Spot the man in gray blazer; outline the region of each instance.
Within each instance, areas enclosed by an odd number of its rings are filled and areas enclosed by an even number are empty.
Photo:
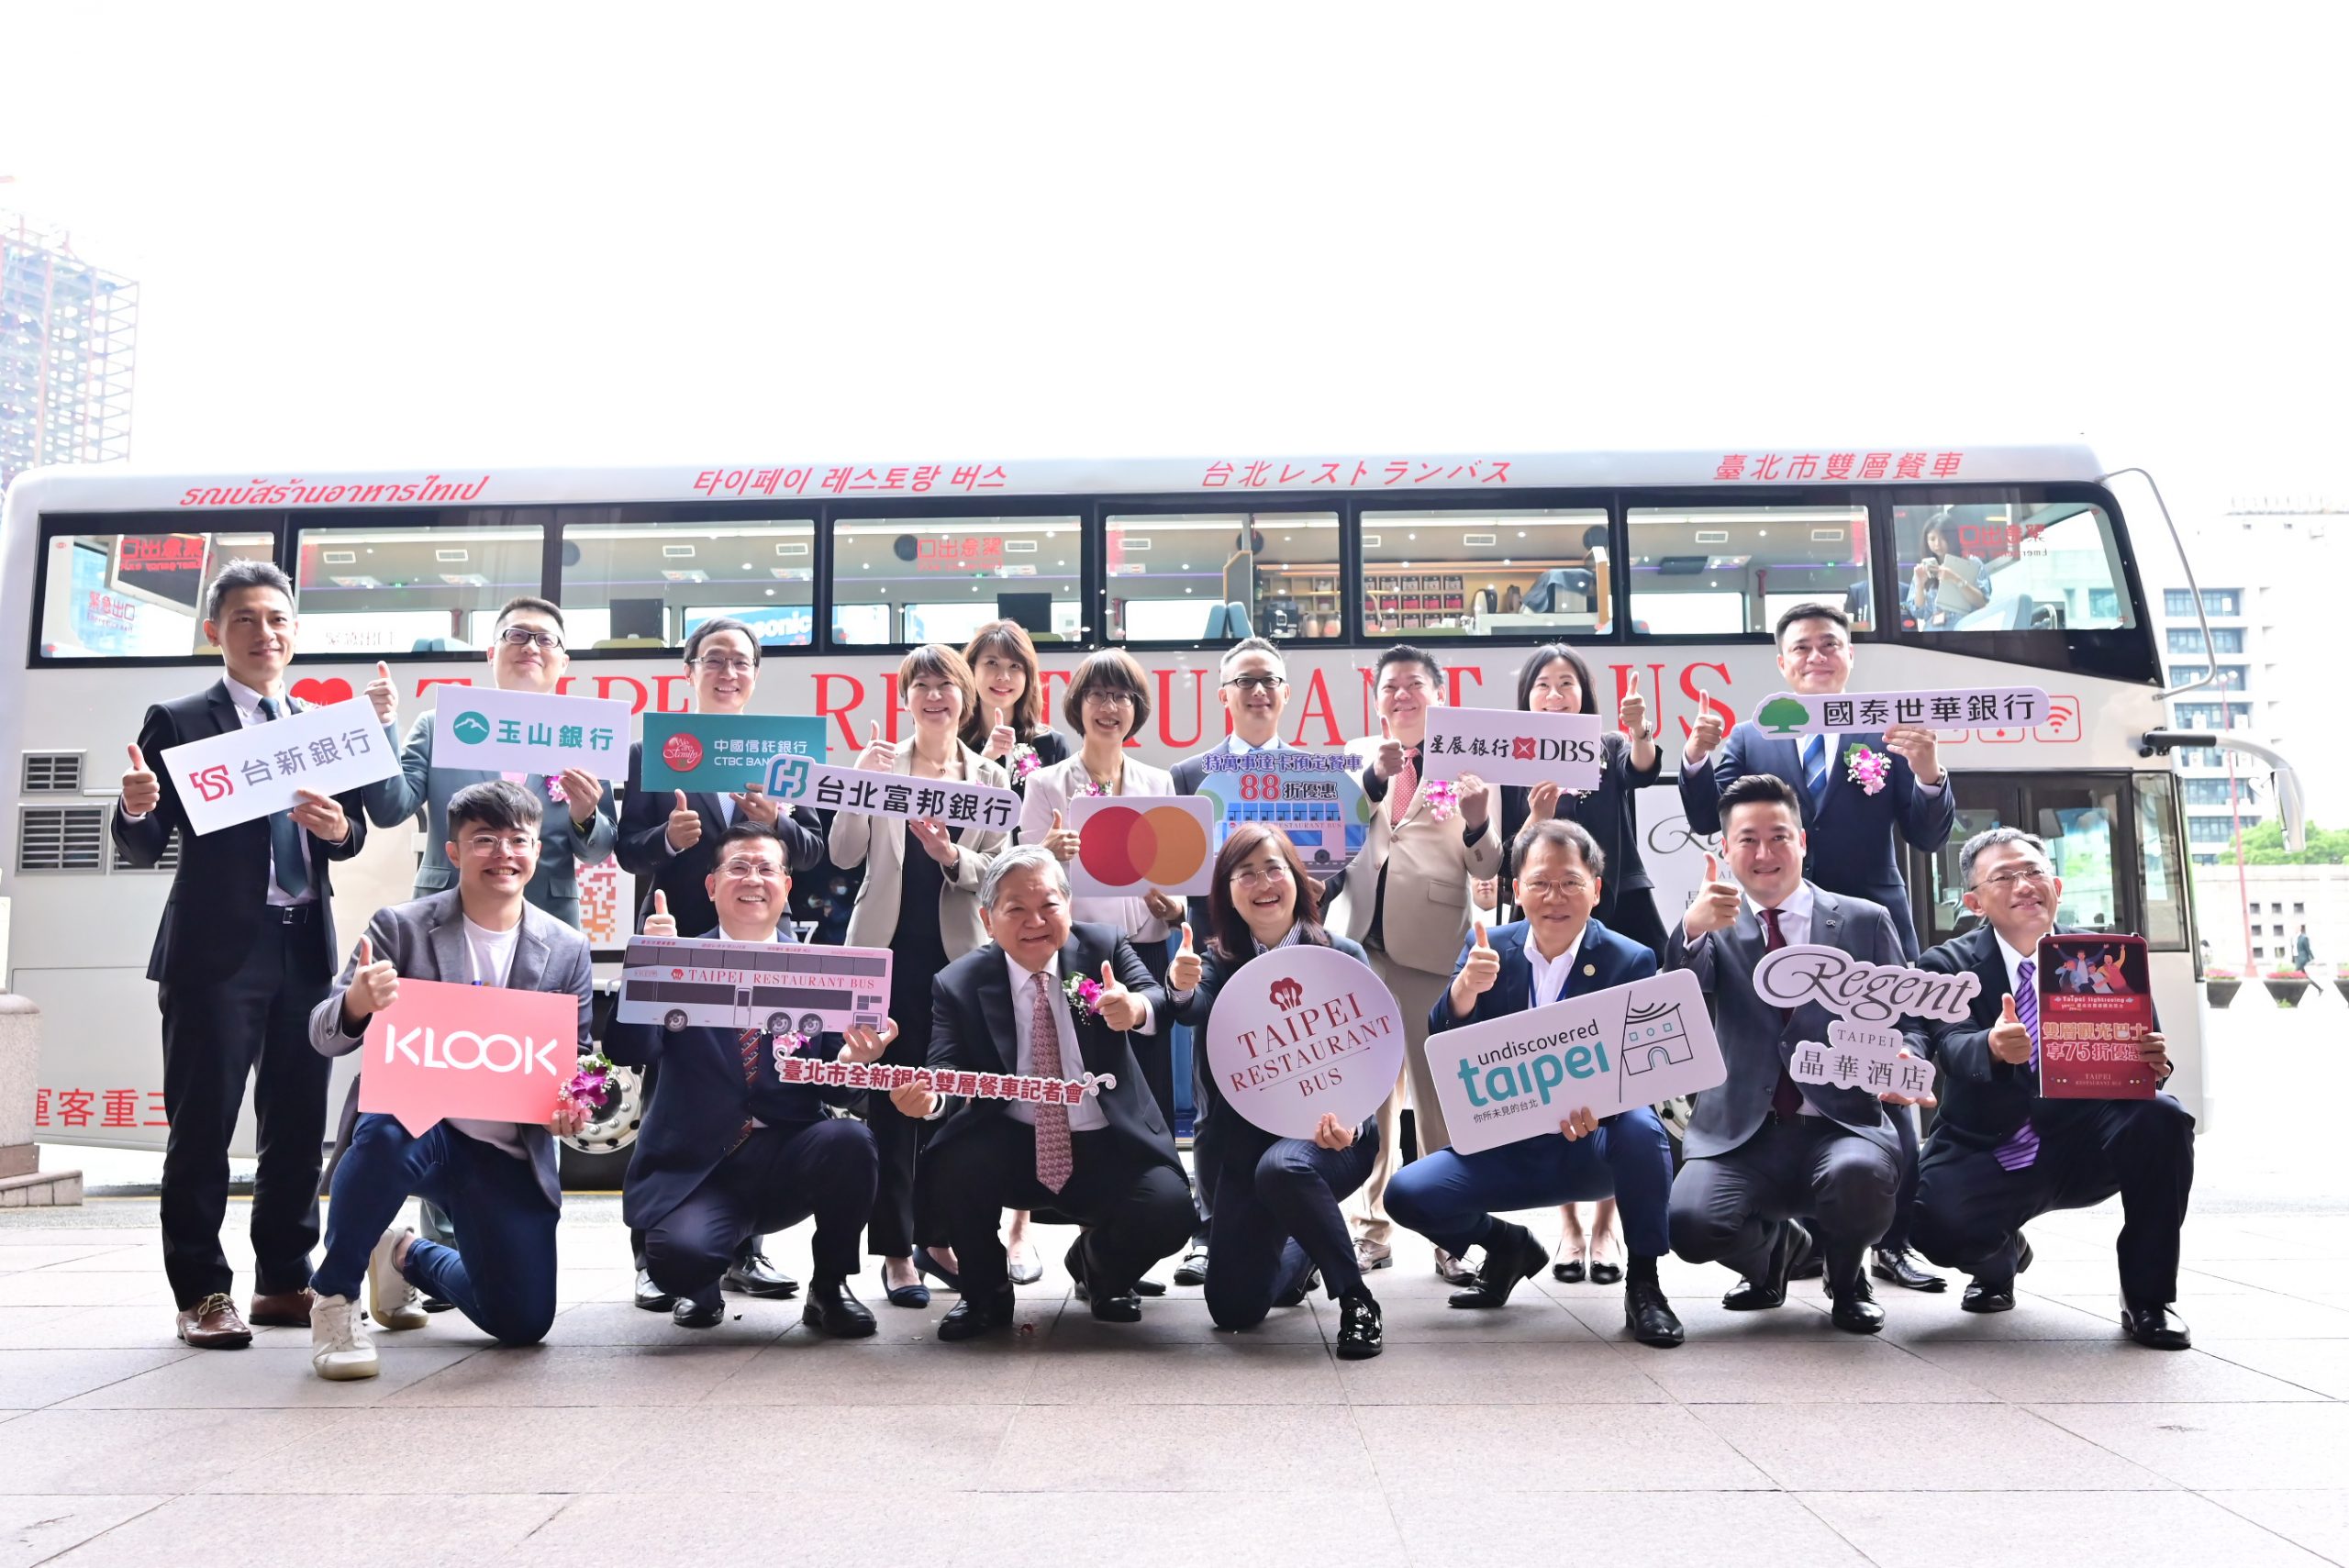
[[[1900,1177],[1898,1137],[1878,1098],[1863,1090],[1794,1083],[1787,1068],[1799,1041],[1826,1041],[1830,1015],[1817,1001],[1783,1010],[1756,995],[1752,975],[1766,951],[1806,944],[1836,948],[1867,962],[1901,964],[1898,933],[1885,908],[1869,901],[1826,893],[1805,880],[1801,806],[1792,785],[1773,775],[1748,775],[1731,782],[1720,794],[1724,849],[1734,882],[1724,881],[1708,855],[1708,880],[1667,944],[1664,967],[1693,971],[1709,999],[1728,1075],[1725,1084],[1698,1095],[1668,1210],[1672,1250],[1689,1262],[1726,1262],[1745,1278],[1722,1302],[1731,1311],[1783,1306],[1789,1272],[1813,1250],[1814,1239],[1796,1216],[1814,1218],[1838,1329],[1860,1334],[1879,1331],[1884,1319],[1861,1271],[1865,1252],[1892,1221]]]
[[[575,864],[594,864],[612,855],[618,836],[613,795],[606,783],[579,768],[559,775],[525,781],[548,807],[541,833],[540,864],[527,889],[527,901],[575,929],[582,923]],[[441,849],[451,839],[447,818],[448,801],[462,788],[501,775],[478,770],[435,767],[432,761],[436,715],[429,710],[416,717],[402,753],[402,773],[364,787],[362,800],[368,818],[377,828],[392,828],[424,809],[429,817],[413,890],[418,898],[455,886],[459,873]],[[500,611],[488,652],[492,684],[502,691],[556,692],[568,668],[561,609],[541,598],[521,596],[509,600]],[[376,679],[364,689],[389,734],[396,723],[398,698],[388,668],[379,662]]]
[[[416,1328],[426,1322],[414,1286],[431,1291],[503,1344],[532,1344],[543,1338],[554,1316],[560,1190],[553,1139],[577,1132],[584,1115],[557,1108],[544,1125],[446,1118],[415,1137],[389,1114],[358,1112],[356,1086],[344,1109],[341,1154],[332,1180],[325,1258],[312,1280],[313,1369],[329,1381],[373,1377],[379,1369],[357,1299],[362,1275],[368,1286],[367,1310],[384,1329]],[[591,1051],[592,952],[583,935],[526,902],[525,891],[538,869],[540,809],[537,794],[501,779],[462,789],[448,804],[452,837],[444,848],[458,869],[458,887],[376,912],[361,944],[310,1018],[310,1042],[325,1057],[359,1049],[372,1016],[396,1002],[401,977],[573,995],[579,1048]],[[447,1210],[464,1243],[461,1251],[392,1227],[411,1195],[430,1198]]]

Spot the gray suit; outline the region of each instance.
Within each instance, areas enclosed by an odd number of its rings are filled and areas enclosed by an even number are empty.
[[[1666,949],[1664,967],[1695,973],[1708,995],[1728,1073],[1724,1084],[1698,1095],[1683,1144],[1687,1161],[1674,1185],[1670,1216],[1673,1250],[1691,1262],[1723,1261],[1751,1279],[1765,1273],[1784,1220],[1796,1217],[1815,1218],[1831,1275],[1854,1281],[1867,1246],[1883,1235],[1892,1220],[1901,1170],[1896,1131],[1881,1103],[1864,1090],[1804,1084],[1801,1095],[1816,1115],[1776,1116],[1772,1101],[1798,1042],[1825,1040],[1831,1015],[1814,1002],[1786,1012],[1756,995],[1751,977],[1767,948],[1763,924],[1742,905],[1732,927],[1692,940],[1675,924]],[[1898,929],[1883,906],[1815,887],[1809,943],[1836,948],[1867,962],[1903,963]]]
[[[378,828],[390,828],[414,816],[420,807],[427,810],[427,838],[413,891],[417,898],[455,887],[457,875],[442,847],[450,840],[447,806],[453,795],[471,784],[502,777],[501,773],[481,770],[433,767],[434,713],[428,711],[417,717],[401,757],[402,773],[366,786],[362,793],[368,819]],[[614,791],[607,787],[584,840],[574,832],[569,800],[549,800],[541,779],[528,784],[545,810],[540,865],[526,891],[527,901],[573,929],[582,924],[575,864],[598,862],[612,855],[618,837]],[[392,725],[385,731],[397,743]]]
[[[463,983],[470,979],[460,892],[453,889],[379,910],[369,923],[367,934],[375,961],[389,960],[403,978]],[[525,905],[518,941],[507,984],[507,989],[573,993],[578,1000],[578,1044],[583,1054],[592,1050],[591,1023],[593,987],[592,951],[584,935],[540,909]],[[324,1056],[340,1056],[359,1048],[364,1036],[343,1033],[342,999],[356,973],[355,947],[324,999],[310,1014],[309,1035],[313,1047]],[[553,1137],[543,1124],[512,1124],[545,1197],[559,1208],[561,1191]],[[348,1145],[358,1118],[358,1084],[354,1080],[343,1109],[337,1143]]]

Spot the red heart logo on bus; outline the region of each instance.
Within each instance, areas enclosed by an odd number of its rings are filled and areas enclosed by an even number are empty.
[[[295,682],[290,688],[291,695],[301,701],[315,706],[325,706],[349,700],[354,693],[349,682],[340,678],[319,678],[312,677]]]

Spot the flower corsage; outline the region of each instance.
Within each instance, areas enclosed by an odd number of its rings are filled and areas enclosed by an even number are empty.
[[[1871,796],[1884,790],[1889,773],[1889,761],[1886,756],[1876,752],[1865,745],[1854,743],[1846,751],[1847,778],[1861,787],[1865,795]]]
[[[1439,823],[1448,821],[1458,806],[1458,790],[1455,782],[1448,780],[1436,780],[1421,784],[1419,793],[1428,803],[1432,819]]]
[[[1020,743],[1014,746],[1008,759],[1014,781],[1024,781],[1041,765],[1035,750],[1031,745]]]
[[[591,1116],[609,1104],[617,1093],[614,1064],[598,1051],[579,1058],[573,1077],[559,1092],[564,1108],[575,1110]]]
[[[1097,1016],[1100,997],[1104,988],[1097,980],[1080,974],[1070,976],[1064,983],[1063,989],[1070,1005],[1080,1017]]]

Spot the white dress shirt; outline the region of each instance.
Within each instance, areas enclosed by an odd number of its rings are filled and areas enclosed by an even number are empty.
[[[1080,751],[1061,762],[1038,769],[1028,779],[1017,838],[1020,843],[1043,843],[1055,811],[1063,813],[1063,826],[1073,826],[1066,815],[1074,799],[1084,798],[1090,781]],[[1164,942],[1171,931],[1167,923],[1151,913],[1146,898],[1136,895],[1077,895],[1071,900],[1072,919],[1111,926],[1137,945]],[[1120,797],[1173,796],[1176,794],[1171,773],[1126,758],[1120,785]]]
[[[1555,960],[1543,959],[1529,932],[1524,944],[1524,951],[1531,968],[1531,1006],[1536,1008],[1555,1003],[1564,997],[1588,928],[1586,920],[1568,948]]]
[[[1011,986],[1014,1034],[1017,1040],[1015,1072],[1022,1075],[1037,1075],[1032,1037],[1035,973],[1026,969],[1006,951],[1005,959]],[[1057,953],[1041,974],[1049,994],[1050,1009],[1059,1039],[1060,1078],[1081,1078],[1085,1070],[1076,1037],[1073,1009],[1063,992]],[[1085,1095],[1076,1105],[1066,1107],[1071,1132],[1103,1129],[1108,1125],[1097,1095]],[[1036,1106],[1022,1101],[1007,1102],[1008,1115],[1033,1126]]]

